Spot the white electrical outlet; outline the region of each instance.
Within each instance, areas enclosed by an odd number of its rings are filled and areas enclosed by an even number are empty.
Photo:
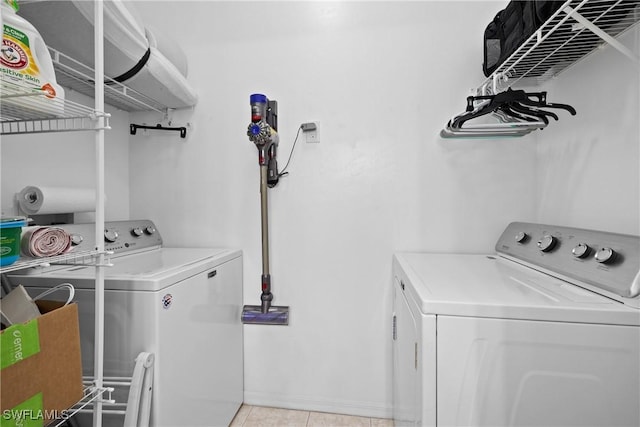
[[[302,125],[303,134],[305,135],[306,141],[308,143],[320,143],[319,134],[319,122],[307,122]]]

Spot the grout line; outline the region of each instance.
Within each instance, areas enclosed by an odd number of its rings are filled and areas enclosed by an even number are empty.
[[[252,412],[255,407],[255,406],[251,405],[249,410],[247,414],[242,423],[242,426],[240,427],[244,427]]]

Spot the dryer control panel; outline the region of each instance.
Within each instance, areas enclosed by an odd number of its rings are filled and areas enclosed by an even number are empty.
[[[629,235],[559,226],[520,222],[512,222],[505,230],[496,244],[496,252],[505,257],[571,282],[577,281],[593,290],[599,291],[615,299],[639,298],[640,294],[640,236]]]
[[[105,222],[105,228],[102,234],[104,239],[105,246],[105,250],[118,254],[136,250],[162,246],[162,238],[154,223],[150,220],[129,220],[125,221],[115,221]],[[96,232],[94,223],[87,224],[64,224],[55,226],[62,228],[71,235],[73,245],[79,250],[90,250],[96,247],[95,240]]]

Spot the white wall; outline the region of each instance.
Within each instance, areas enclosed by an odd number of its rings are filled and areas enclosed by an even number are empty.
[[[470,87],[481,82],[482,31],[501,3],[455,2],[178,2],[158,4],[144,2],[136,5],[151,26],[170,22],[189,58],[190,80],[201,96],[195,111],[176,112],[173,124],[194,123],[187,139],[156,133],[131,138],[131,217],[153,217],[169,246],[232,246],[244,249],[244,302],[257,305],[260,291],[260,255],[259,173],[256,149],[246,136],[250,93],[262,92],[279,102],[280,163],[283,167],[300,123],[319,120],[321,143],[312,145],[299,140],[285,179],[269,193],[272,273],[275,304],[292,307],[289,327],[245,325],[245,399],[249,403],[380,416],[390,416],[390,289],[392,252],[400,250],[475,252],[491,252],[496,238],[510,220],[534,220],[535,149],[533,138],[498,141],[440,140],[437,133],[452,115],[463,110]],[[153,115],[134,115],[134,121],[155,124],[159,118]]]
[[[1,137],[0,153],[1,161],[1,205],[2,215],[10,216],[18,214],[14,195],[28,185],[81,188],[95,188],[95,140],[94,133],[90,131],[13,135],[5,135]],[[105,133],[105,191],[106,195],[105,216],[107,220],[129,219],[129,162],[128,113],[109,106],[105,110],[112,115],[110,122],[112,129]],[[66,90],[66,98],[93,107],[93,100],[70,90]],[[79,222],[94,221],[94,214],[79,214],[76,218]]]
[[[554,124],[554,136],[546,135],[547,130],[538,134],[537,155],[539,164],[537,171],[537,216],[540,222],[603,230],[636,235],[640,233],[640,70],[628,58],[612,47],[608,46],[597,51],[545,86],[549,93],[549,102],[569,103],[577,109],[576,117],[565,116],[562,120]],[[640,27],[636,27],[618,39],[640,58]]]

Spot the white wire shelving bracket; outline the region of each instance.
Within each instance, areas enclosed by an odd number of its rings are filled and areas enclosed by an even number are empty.
[[[109,114],[94,109],[72,101],[56,97],[51,98],[47,92],[40,90],[31,90],[6,80],[0,80],[0,114],[1,134],[5,135],[29,133],[62,132],[90,130],[97,130],[100,116],[104,118],[104,129],[109,129]]]
[[[132,384],[132,377],[115,377],[105,376],[103,379],[103,386],[109,388],[114,394],[122,394],[130,388]],[[115,399],[107,399],[102,401],[108,409],[103,409],[102,414],[122,415],[126,415],[127,404],[123,402],[119,402]],[[81,405],[79,404],[73,407],[79,413],[93,413],[93,409],[86,406],[89,405]],[[91,377],[83,377],[83,382],[86,384],[92,384],[93,378]]]
[[[64,411],[63,415],[56,419],[51,425],[55,427],[61,426],[67,423],[67,420],[78,413],[83,411],[85,407],[100,399],[104,402],[111,403],[115,403],[111,398],[111,394],[115,389],[112,387],[97,387],[90,385],[85,387],[83,393],[83,397],[72,409]],[[107,399],[102,399],[102,397],[105,393],[109,393]]]
[[[620,0],[569,0],[531,36],[476,89],[475,95],[488,95],[497,93],[513,85],[530,86],[538,85],[556,76],[587,56],[598,48],[607,44],[618,50],[630,59],[631,63],[640,68],[639,56],[615,39],[640,21],[640,1]]]
[[[87,265],[96,266],[97,258],[100,254],[113,255],[113,251],[105,251],[92,250],[86,251],[72,252],[56,256],[43,258],[33,258],[21,257],[18,261],[13,264],[6,266],[0,268],[0,274],[6,273],[32,267],[47,267],[53,264],[78,265]],[[99,266],[110,267],[112,266],[111,262],[107,260],[107,261]]]
[[[124,426],[136,425],[140,427],[149,427],[150,405],[153,387],[155,357],[153,353],[142,352],[136,357],[133,375],[125,377],[103,376],[103,386],[109,388],[114,394],[114,399],[102,399],[103,407],[102,414],[117,415],[124,415]],[[87,404],[79,405],[73,407],[78,413],[93,413],[93,408],[87,408]],[[84,385],[95,385],[94,377],[84,375],[83,380]],[[117,403],[116,398],[123,400]]]

